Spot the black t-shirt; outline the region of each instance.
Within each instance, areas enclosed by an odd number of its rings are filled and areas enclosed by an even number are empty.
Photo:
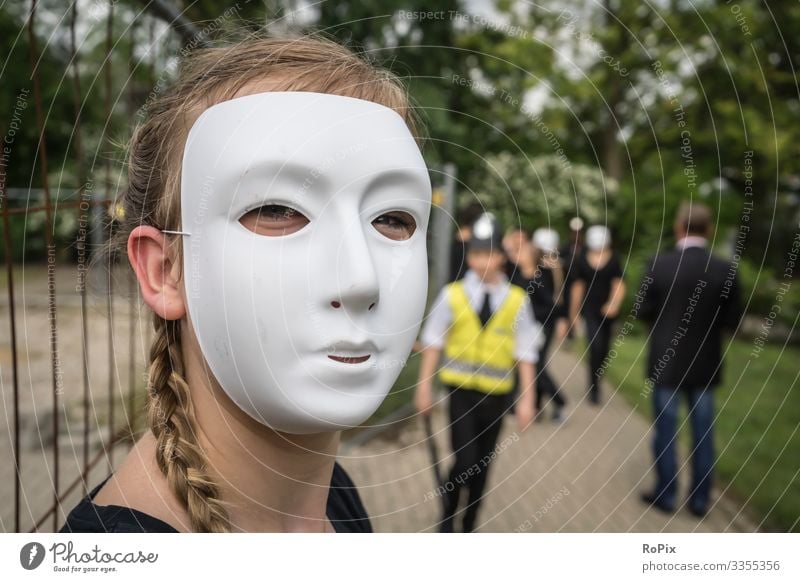
[[[554,326],[558,319],[566,316],[563,303],[556,303],[557,295],[555,276],[551,268],[540,266],[535,280],[536,284],[536,289],[532,298],[532,302],[537,321],[548,327]],[[535,297],[538,292],[538,301]]]
[[[101,506],[93,504],[93,499],[110,477],[109,476],[78,503],[70,513],[60,533],[178,533],[172,526],[154,517],[135,509],[115,505]],[[339,464],[335,463],[331,481],[326,513],[336,533],[372,533],[369,518],[351,479]]]
[[[520,268],[513,262],[507,261],[505,271],[511,283],[525,289],[530,298],[533,311],[533,319],[547,328],[554,326],[557,319],[565,316],[562,305],[555,305],[555,279],[551,269],[541,266],[537,268],[533,278],[528,278],[522,275]]]
[[[448,282],[452,282],[462,279],[467,269],[466,260],[466,243],[455,237],[451,243],[450,264],[450,270]]]
[[[584,281],[586,290],[582,308],[582,312],[585,316],[596,317],[602,317],[601,308],[610,298],[612,280],[622,277],[622,269],[616,253],[612,253],[606,264],[598,270],[592,267],[588,262],[585,250],[577,260],[575,267],[575,279]]]
[[[582,252],[582,247],[569,243],[560,248],[560,254],[562,265],[564,269],[563,298],[563,313],[565,317],[569,314],[572,284],[576,280],[579,259]]]

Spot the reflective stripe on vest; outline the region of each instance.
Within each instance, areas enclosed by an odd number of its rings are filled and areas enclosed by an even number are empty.
[[[486,325],[482,326],[478,315],[470,303],[462,282],[458,281],[447,286],[447,296],[453,319],[445,345],[443,362],[439,372],[440,379],[443,383],[466,389],[472,389],[487,393],[500,394],[510,392],[514,383],[513,369],[516,363],[514,355],[515,339],[515,319],[526,297],[526,292],[520,287],[510,285],[505,298]]]

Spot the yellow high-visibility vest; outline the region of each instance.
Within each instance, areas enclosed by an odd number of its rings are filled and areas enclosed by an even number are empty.
[[[486,324],[482,326],[479,316],[471,305],[462,282],[458,281],[448,285],[446,293],[453,316],[453,320],[445,343],[443,363],[439,371],[439,378],[443,383],[466,389],[472,389],[491,394],[503,394],[511,391],[514,384],[513,372],[516,362],[514,355],[516,325],[515,320],[526,297],[526,290],[511,284],[505,299]]]

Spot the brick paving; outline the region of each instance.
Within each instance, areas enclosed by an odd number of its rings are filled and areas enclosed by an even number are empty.
[[[585,371],[569,351],[554,354],[551,370],[556,379],[562,381],[569,402],[565,421],[560,425],[548,421],[535,424],[522,434],[517,434],[513,417],[506,417],[478,521],[480,532],[746,532],[757,531],[757,521],[741,512],[734,502],[716,491],[714,507],[704,519],[698,520],[683,507],[671,516],[644,507],[638,495],[652,485],[650,444],[651,434],[647,416],[632,408],[606,384],[605,401],[599,408],[582,401]],[[422,421],[411,419],[393,432],[392,439],[377,438],[351,449],[344,447],[340,459],[358,486],[375,528],[379,532],[436,532],[440,506]],[[433,413],[433,430],[445,473],[452,461],[446,426],[446,409],[443,401]],[[688,465],[682,465],[681,492],[688,489]]]
[[[513,417],[507,418],[498,442],[505,443],[494,460],[479,521],[479,532],[531,531],[536,532],[689,532],[757,531],[758,519],[743,513],[734,501],[717,490],[713,508],[706,518],[698,521],[683,508],[670,517],[643,507],[638,494],[652,485],[649,416],[633,409],[606,384],[606,401],[598,409],[583,401],[585,370],[570,351],[562,350],[554,354],[551,369],[555,378],[562,382],[569,401],[565,423],[558,425],[545,421],[517,435]],[[363,445],[342,448],[340,459],[356,482],[378,532],[417,532],[436,531],[440,507],[422,425],[418,419],[409,419]],[[49,351],[41,337],[47,337],[45,304],[24,306],[18,313],[18,330],[21,334],[22,413],[34,415],[49,403]],[[0,424],[0,532],[13,530],[13,469],[10,434],[12,416],[9,347],[7,339],[0,341],[0,390],[4,409]],[[52,502],[52,454],[30,443],[23,448],[22,530],[26,532]],[[62,401],[74,406],[81,396],[79,311],[69,296],[59,311],[60,340],[65,389]],[[103,324],[104,308],[93,301],[90,323],[92,346],[93,451],[99,450],[106,394],[108,336]],[[81,459],[80,428],[72,412],[72,422],[64,422],[61,440],[61,485],[65,485],[77,476]],[[444,472],[451,464],[444,402],[436,408],[432,421]],[[126,350],[131,321],[127,307],[121,305],[115,309],[114,336],[117,350]],[[141,313],[135,313],[136,372],[141,370],[149,334]],[[101,461],[88,479],[91,487],[107,475],[111,466],[125,458],[125,447],[118,448],[111,459]],[[128,362],[114,362],[118,396],[122,396],[128,383]],[[63,503],[60,522],[82,493],[78,488]],[[681,475],[682,492],[687,489],[688,466],[684,464]],[[0,319],[7,330],[8,306],[1,306]],[[40,531],[51,531],[51,519]],[[35,440],[42,436],[33,426]]]

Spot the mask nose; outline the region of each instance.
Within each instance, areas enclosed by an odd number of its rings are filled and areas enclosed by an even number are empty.
[[[336,309],[344,309],[353,314],[374,310],[377,306],[379,299],[379,283],[377,274],[365,236],[357,224],[347,229],[336,251],[333,293],[330,299],[330,305]]]

